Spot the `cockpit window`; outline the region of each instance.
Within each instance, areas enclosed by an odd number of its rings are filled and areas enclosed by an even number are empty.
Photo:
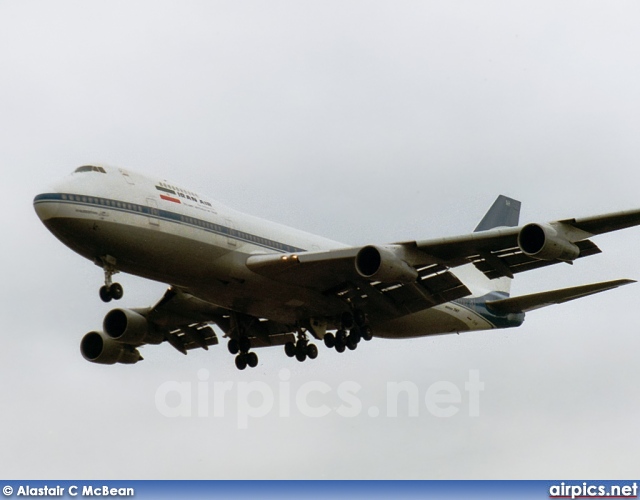
[[[75,171],[75,173],[86,172],[94,172],[105,173],[106,175],[106,171],[103,167],[93,166],[80,166],[82,167],[78,167]]]

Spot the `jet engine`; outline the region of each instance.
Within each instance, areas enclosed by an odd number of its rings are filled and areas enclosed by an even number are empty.
[[[127,344],[158,343],[162,342],[163,336],[153,330],[145,317],[136,311],[125,309],[114,309],[105,316],[103,323],[103,329],[107,336],[116,341]]]
[[[418,272],[397,255],[394,247],[365,246],[356,254],[355,264],[356,270],[360,276],[385,283],[410,283],[415,281],[418,277]]]
[[[525,254],[531,257],[542,260],[549,260],[572,261],[579,257],[580,253],[580,249],[573,243],[568,240],[553,227],[549,225],[533,224],[528,224],[522,228],[518,236],[518,245]]]
[[[133,364],[143,359],[138,350],[132,346],[118,342],[108,337],[101,332],[93,331],[86,334],[81,341],[80,349],[83,357],[90,362],[101,364],[113,364],[117,363],[128,364]]]

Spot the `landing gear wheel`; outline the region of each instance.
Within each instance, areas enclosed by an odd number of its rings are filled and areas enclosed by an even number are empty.
[[[111,301],[113,297],[112,297],[108,287],[106,286],[102,286],[99,291],[99,293],[100,297],[103,302],[107,303]]]
[[[373,336],[371,328],[367,327],[365,327],[361,329],[361,335],[363,340],[368,341],[372,340]]]
[[[354,341],[350,336],[347,341],[346,347],[350,350],[354,351],[357,347],[357,342]]]
[[[255,368],[258,364],[258,357],[256,353],[255,352],[251,352],[246,355],[248,367]]]
[[[292,358],[295,356],[296,352],[296,348],[293,342],[287,342],[284,347],[285,352],[288,357]]]
[[[228,343],[228,349],[230,353],[234,355],[238,354],[239,350],[239,347],[237,339],[230,339]]]
[[[353,328],[350,333],[348,339],[357,345],[360,341],[361,340],[361,336],[360,329],[358,328]]]
[[[338,353],[342,353],[344,352],[346,348],[345,343],[336,341],[335,348]]]
[[[95,263],[102,267],[104,271],[104,286],[101,287],[99,293],[100,297],[103,302],[109,302],[112,300],[118,300],[122,298],[123,294],[123,289],[120,284],[111,282],[114,274],[119,273],[115,266],[116,266],[116,259],[108,254],[95,260]]]
[[[123,296],[123,287],[118,283],[113,283],[109,286],[108,290],[111,297],[115,300],[120,300]]]
[[[306,352],[307,356],[311,359],[315,359],[318,355],[318,351],[317,347],[313,344],[308,344]]]
[[[347,334],[345,330],[338,330],[336,333],[336,340],[335,344],[337,345],[339,343],[345,344],[346,342]]]
[[[301,354],[307,355],[307,339],[298,339],[298,342],[296,342],[296,356],[297,358],[298,354],[303,355]],[[297,360],[300,361],[300,359]]]
[[[324,337],[324,342],[325,346],[329,348],[333,348],[335,346],[336,340],[335,336],[331,333],[327,333]]]
[[[305,361],[307,356],[306,352],[304,352],[296,351],[295,357],[299,362],[303,362]]]
[[[240,370],[244,370],[247,366],[247,356],[243,353],[236,355],[235,361],[236,367]]]

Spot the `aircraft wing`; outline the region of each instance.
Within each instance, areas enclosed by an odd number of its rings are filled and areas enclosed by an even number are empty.
[[[355,267],[355,261],[362,248],[355,247],[324,252],[307,252],[296,254],[271,254],[250,256],[247,261],[247,266],[255,272],[279,281],[314,289],[328,296],[336,296],[361,308],[372,317],[398,317],[459,298],[470,294],[468,288],[444,266],[436,263],[425,263],[415,268],[416,278],[410,282],[389,282],[366,278],[358,274]]]
[[[640,224],[640,210],[630,210],[628,211],[618,212],[605,215],[574,219],[561,220],[560,223],[567,224],[592,235],[597,235],[636,226]]]
[[[397,317],[469,295],[470,291],[449,269],[471,263],[491,279],[513,276],[518,273],[596,254],[602,252],[589,238],[595,235],[640,225],[640,209],[580,219],[567,219],[544,224],[530,224],[525,226],[497,228],[465,235],[430,240],[402,242],[389,245],[345,248],[331,251],[307,252],[296,254],[261,254],[249,256],[245,265],[252,271],[278,281],[314,289],[328,295],[334,294],[353,303],[361,302],[369,314]],[[520,247],[520,236],[525,230],[537,237],[542,235],[545,243],[568,248],[571,258],[548,258],[530,255]],[[379,277],[375,274],[367,277],[357,269],[365,251],[378,253],[381,268],[397,268],[398,272]]]
[[[163,336],[166,341],[179,351],[186,355],[188,350],[199,348],[207,350],[209,345],[218,345],[218,339],[215,332],[207,325],[223,315],[226,311],[194,297],[174,287],[170,287],[158,303],[149,308],[135,309],[134,311],[146,318],[151,328]]]
[[[593,255],[602,252],[589,238],[601,234],[640,225],[640,209],[584,218],[559,220],[543,225],[533,224],[512,228],[499,228],[456,237],[405,243],[402,245],[414,245],[417,250],[436,259],[440,262],[451,267],[472,263],[490,279],[508,277],[512,278],[514,274],[563,262],[571,262],[576,259]],[[534,257],[524,252],[519,244],[519,237],[524,229],[533,226],[549,229],[556,239],[575,245],[578,251],[574,259],[553,259]]]
[[[513,278],[515,274],[567,261],[556,259],[541,259],[525,254],[518,244],[518,237],[523,227],[499,229],[462,236],[406,243],[402,245],[414,245],[417,250],[450,267],[456,267],[467,264],[472,263],[490,279],[505,277]],[[584,239],[572,242],[579,248],[578,259],[600,253],[600,249],[587,238],[593,235],[585,235]]]
[[[150,308],[134,310],[145,317],[152,328],[163,335],[165,340],[176,349],[184,354],[191,349],[201,348],[208,350],[209,345],[217,345],[219,341],[215,333],[209,324],[214,323],[221,327],[229,337],[237,338],[237,325],[250,326],[245,324],[252,319],[235,313],[200,299],[177,287],[170,287],[160,301]],[[250,330],[253,334],[247,335],[253,347],[263,347],[275,345],[281,345],[295,338],[287,329],[266,321],[260,328],[255,327]]]

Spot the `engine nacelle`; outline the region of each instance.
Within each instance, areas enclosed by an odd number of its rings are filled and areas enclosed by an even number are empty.
[[[137,349],[129,345],[118,342],[103,334],[102,332],[93,331],[86,334],[81,341],[80,349],[83,357],[90,362],[101,364],[113,364],[117,363],[128,364],[133,364],[143,359]]]
[[[162,336],[159,336],[150,326],[146,318],[140,314],[134,311],[126,309],[114,309],[105,316],[103,323],[104,332],[112,339],[122,343],[131,344],[154,343],[158,343],[162,341]]]
[[[536,259],[545,260],[573,261],[580,255],[580,251],[579,247],[569,241],[553,227],[549,225],[533,224],[528,224],[522,228],[518,237],[518,245],[525,254]]]
[[[416,281],[419,273],[406,262],[396,255],[393,247],[364,246],[356,255],[355,264],[356,270],[360,276],[385,283],[410,283]]]

